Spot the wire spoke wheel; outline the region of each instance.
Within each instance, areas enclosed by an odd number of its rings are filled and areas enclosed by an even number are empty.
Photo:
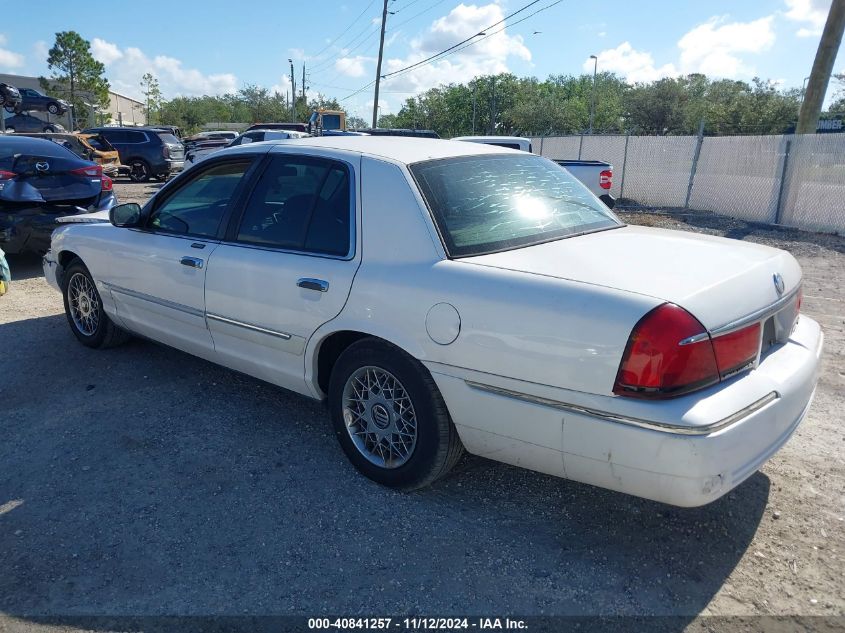
[[[358,369],[348,377],[344,387],[342,402],[342,413],[346,429],[356,449],[369,461],[377,466],[388,469],[398,468],[405,464],[413,454],[417,441],[417,418],[411,398],[405,388],[393,374],[376,366],[365,366]]]
[[[68,304],[72,320],[79,332],[86,336],[93,336],[96,332],[100,321],[101,307],[97,292],[92,282],[86,275],[77,272],[71,278],[68,284]]]

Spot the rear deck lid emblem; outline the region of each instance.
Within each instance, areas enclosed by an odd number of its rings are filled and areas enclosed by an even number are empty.
[[[37,162],[35,166],[37,171],[47,171],[51,168],[50,167],[49,163],[45,161],[40,161],[42,162]]]
[[[778,295],[782,295],[785,289],[785,284],[783,279],[780,273],[775,273],[773,276],[773,282]]]

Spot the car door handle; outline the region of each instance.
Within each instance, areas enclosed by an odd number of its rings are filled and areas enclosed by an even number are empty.
[[[300,278],[297,283],[298,287],[321,292],[327,292],[329,288],[329,282],[323,280],[311,278]]]
[[[200,269],[203,267],[203,260],[199,258],[191,257],[187,256],[183,256],[180,261],[181,264],[187,266]]]

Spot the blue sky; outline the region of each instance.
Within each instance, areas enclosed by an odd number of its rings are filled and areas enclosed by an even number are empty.
[[[390,0],[383,74],[403,68],[483,30],[488,36],[444,59],[382,82],[381,113],[396,112],[405,98],[440,83],[469,80],[476,75],[505,71],[544,78],[551,74],[577,74],[593,67],[589,55],[597,54],[599,70],[612,70],[634,82],[699,71],[714,76],[748,80],[755,75],[798,88],[809,73],[830,0],[779,0],[686,2],[661,0],[587,2],[564,0],[532,16],[556,0],[541,0],[500,26],[487,28],[531,1]],[[290,88],[288,58],[294,59],[299,86],[302,63],[306,62],[308,90],[338,97],[354,113],[368,117],[372,107],[372,88],[353,94],[374,79],[382,0],[324,0],[321,4],[254,0],[245,3],[147,0],[139,5],[97,2],[66,4],[47,2],[37,17],[6,0],[0,29],[0,72],[46,74],[46,54],[56,31],[73,29],[91,42],[95,55],[106,64],[107,76],[116,91],[138,97],[140,76],[148,70],[158,76],[166,99],[178,95],[214,94],[235,90],[251,82],[284,92]],[[840,53],[834,71],[845,72],[845,55]]]

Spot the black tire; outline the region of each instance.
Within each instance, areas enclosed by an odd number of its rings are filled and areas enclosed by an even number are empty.
[[[102,308],[102,301],[95,284],[89,272],[80,259],[75,259],[66,268],[63,275],[62,292],[66,316],[72,332],[82,344],[92,348],[102,349],[116,346],[125,342],[131,337],[129,333],[115,325]],[[71,302],[69,295],[71,284],[75,277],[80,275],[85,278],[90,285],[96,304],[92,309],[97,311],[97,320],[96,327],[89,333],[84,332],[74,319],[71,309]]]
[[[447,474],[463,454],[463,448],[442,396],[427,370],[415,359],[398,348],[378,339],[367,338],[354,343],[341,354],[332,371],[329,386],[329,407],[334,429],[342,448],[353,465],[364,475],[380,484],[406,491],[422,488]],[[363,455],[353,442],[344,420],[343,397],[347,380],[358,370],[365,367],[374,367],[389,372],[397,379],[409,396],[416,416],[417,431],[416,444],[405,463],[395,468],[376,465]]]
[[[59,114],[60,109],[58,104],[54,103],[49,103],[47,107],[47,111],[51,114],[55,115]]]
[[[129,178],[133,182],[140,183],[149,181],[152,175],[152,170],[149,164],[142,159],[131,159],[128,164],[130,168]]]
[[[55,128],[49,127],[44,127],[43,130],[43,132],[47,133],[51,133],[55,132]]]

